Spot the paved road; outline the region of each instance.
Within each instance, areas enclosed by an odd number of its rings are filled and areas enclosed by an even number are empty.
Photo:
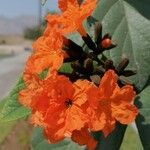
[[[8,58],[0,59],[0,99],[1,99],[5,96],[7,95],[10,90],[15,84],[17,80],[21,74],[23,70],[25,62],[26,62],[27,58],[30,54],[29,52],[23,52],[21,53],[16,55]]]

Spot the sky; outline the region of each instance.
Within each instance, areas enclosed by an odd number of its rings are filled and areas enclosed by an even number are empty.
[[[39,6],[38,4],[39,0],[0,0],[0,16],[4,16],[10,18],[11,18],[22,15],[38,15],[38,10]],[[46,4],[43,7],[42,5],[42,9],[43,15],[44,15],[47,9],[52,10],[57,10],[57,0],[47,0]]]

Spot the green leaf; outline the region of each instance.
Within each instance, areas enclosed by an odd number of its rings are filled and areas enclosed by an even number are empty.
[[[83,42],[84,43],[79,33],[73,33],[75,34],[71,34],[66,37],[69,39],[70,39],[76,43],[80,46],[83,46]]]
[[[147,84],[150,74],[150,36],[150,10],[149,8],[150,4],[150,0],[138,0],[134,1],[128,0],[113,0],[109,1],[103,0],[99,0],[95,11],[93,17],[101,22],[103,26],[103,34],[110,33],[114,42],[118,44],[118,46],[110,51],[105,52],[107,57],[113,60],[115,65],[117,66],[123,57],[129,57],[130,63],[127,69],[133,69],[137,70],[137,74],[129,78],[135,85],[137,88],[139,94],[145,87],[146,89]],[[109,150],[115,150],[119,149],[120,145],[116,144],[112,147],[112,143],[119,143],[121,144],[124,133],[126,129],[121,126],[117,126],[116,133],[111,134],[111,138],[104,139],[101,137],[98,149],[104,150],[108,149]],[[150,114],[147,110],[147,113],[144,113],[143,116],[146,119],[149,114],[150,117]],[[88,31],[92,36],[93,30],[88,27]],[[143,105],[147,104],[146,100],[142,101]],[[87,25],[91,24],[90,20],[87,20]],[[148,133],[148,129],[145,128],[146,132]],[[149,141],[148,140],[145,136],[145,141]],[[147,105],[149,110],[150,106]],[[148,124],[150,123],[148,119]]]
[[[1,112],[0,113],[0,120],[4,122],[6,122],[16,120],[27,116],[30,112],[30,110],[26,108],[19,104],[18,99],[18,95],[20,90],[24,88],[24,84],[22,79],[20,79],[17,84],[10,93],[9,96],[8,95],[5,99],[6,102]]]
[[[16,123],[16,121],[14,121],[7,123],[9,122],[5,123],[7,122],[1,122],[0,120],[0,132],[1,130],[0,139],[0,144],[4,141],[8,134],[9,134]],[[2,110],[4,105],[6,102],[6,100],[2,100],[1,102],[0,100],[0,113],[1,111]]]
[[[63,141],[56,144],[50,144],[45,140],[43,136],[42,129],[40,128],[35,128],[32,139],[32,150],[42,150],[40,149],[45,150],[82,150],[85,148],[77,145],[79,144],[76,144],[68,139],[66,139]]]
[[[39,76],[40,79],[45,79],[47,75],[48,71],[48,69],[46,69],[40,73]]]
[[[121,144],[122,144],[122,142],[125,132],[127,126],[126,125],[122,125],[119,123],[117,123],[116,128],[109,134],[107,138],[105,137],[104,136],[102,132],[100,132],[94,133],[95,140],[96,138],[98,142],[99,141],[98,145],[97,146],[96,150],[117,150],[119,149]]]
[[[59,70],[59,72],[68,73],[72,73],[72,69],[70,63],[64,63]]]
[[[143,150],[142,144],[141,144],[139,136],[137,132],[136,133],[134,128],[132,128],[134,127],[129,125],[127,128],[123,141],[122,146],[121,144],[120,150]]]
[[[137,74],[131,78],[132,82],[135,84],[139,91],[141,91],[147,83],[150,72],[150,38],[150,8],[149,10],[150,1],[144,0],[138,0],[134,1],[126,0],[112,0],[108,2],[108,1],[104,0],[100,0],[97,6],[97,8],[94,14],[95,19],[102,21],[103,27],[103,34],[107,33],[111,33],[113,41],[117,43],[119,45],[111,51],[107,51],[107,55],[114,61],[116,66],[119,62],[120,62],[121,58],[125,56],[129,58],[130,61],[129,68],[135,69],[137,70]]]
[[[150,135],[150,83],[149,86],[146,87],[139,95],[136,100],[136,103],[139,108],[140,113],[137,118],[136,121],[136,123],[139,133],[144,149],[145,150],[149,150],[150,148],[150,139],[149,141]]]

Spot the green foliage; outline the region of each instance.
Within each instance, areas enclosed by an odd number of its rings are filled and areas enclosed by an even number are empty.
[[[16,121],[14,121],[10,122],[9,123],[7,122],[3,123],[5,122],[0,122],[0,132],[1,130],[0,139],[0,145],[2,143],[7,136],[9,134],[16,123]],[[4,105],[6,102],[7,101],[3,100],[1,101],[0,102],[0,113],[1,111],[2,110]]]
[[[141,144],[138,133],[134,131],[136,130],[132,127],[130,126],[128,126],[124,137],[123,142],[120,148],[120,150],[143,150],[142,144]]]
[[[104,136],[102,132],[100,132],[94,133],[94,136],[97,141],[99,141],[98,145],[97,146],[97,150],[101,149],[102,150],[117,150],[121,147],[120,146],[122,143],[123,138],[125,133],[126,127],[126,125],[122,125],[118,123],[116,126],[116,128],[109,134],[107,138],[105,137]]]
[[[129,58],[130,62],[130,64],[129,68],[132,68],[137,70],[138,74],[134,76],[133,75],[132,80],[140,92],[143,88],[147,82],[148,80],[150,69],[149,62],[150,64],[149,54],[150,44],[149,46],[150,38],[150,22],[148,18],[143,14],[146,14],[146,12],[148,5],[149,2],[139,0],[131,2],[132,1],[124,0],[113,0],[109,2],[104,1],[106,0],[101,0],[98,4],[94,16],[96,19],[102,21],[103,25],[103,33],[110,33],[111,36],[112,34],[113,41],[117,43],[118,46],[114,49],[110,51],[107,51],[107,55],[114,61],[116,65],[120,62],[121,58],[125,56]],[[140,12],[139,7],[140,5],[141,9],[143,6],[143,13]],[[150,10],[149,13],[150,15]]]
[[[19,105],[18,99],[18,95],[20,90],[24,88],[24,84],[22,79],[20,79],[16,85],[12,90],[9,95],[10,96],[7,96],[4,100],[5,102],[6,100],[6,102],[0,113],[0,118],[1,122],[7,122],[16,120],[27,116],[30,112],[31,111],[21,105],[20,103]]]
[[[139,108],[140,113],[136,120],[136,122],[139,133],[144,149],[145,150],[149,150],[150,148],[150,139],[149,141],[150,135],[150,81],[149,84],[139,95],[139,97],[137,97],[136,102],[136,103]]]
[[[71,150],[69,149],[76,150],[82,150],[85,148],[80,146],[79,146],[70,140],[69,139],[65,139],[65,140],[56,144],[50,144],[45,140],[43,136],[42,129],[40,128],[35,128],[34,133],[32,139],[32,150],[42,150],[40,149],[47,150]]]
[[[72,71],[72,69],[70,63],[64,63],[59,70],[59,72],[67,73],[71,73]]]

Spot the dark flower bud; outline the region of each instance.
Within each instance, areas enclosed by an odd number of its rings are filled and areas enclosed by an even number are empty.
[[[78,70],[81,66],[79,62],[77,61],[75,61],[71,63],[71,66],[74,70]]]
[[[66,60],[65,58],[65,61],[74,61],[80,59],[82,57],[83,51],[82,47],[81,47],[72,41],[72,40],[64,38],[64,39],[63,43],[64,41],[63,49],[67,54],[69,56]]]
[[[136,74],[138,72],[135,70],[124,70],[122,73],[123,76],[128,77]]]
[[[104,67],[106,71],[110,69],[115,69],[114,64],[113,66],[113,61],[111,60],[107,60],[104,65]]]
[[[120,76],[118,82],[120,86],[121,87],[125,85],[134,85],[130,82],[132,81],[129,81],[126,77]]]
[[[129,59],[127,58],[123,58],[119,64],[116,69],[119,75],[123,74],[122,73],[129,63]]]
[[[90,49],[94,51],[95,53],[97,50],[96,45],[93,41],[91,37],[87,34],[86,36],[82,36],[82,38],[88,47]]]
[[[97,45],[101,42],[102,38],[102,26],[100,22],[96,22],[95,25],[94,29],[95,41]]]
[[[81,74],[87,74],[88,73],[86,69],[78,62],[80,61],[75,61],[71,63],[71,66],[75,72],[77,72]]]
[[[92,73],[94,68],[92,59],[88,58],[84,61],[84,66],[86,70],[90,73]]]
[[[105,69],[101,66],[97,66],[99,67],[94,68],[93,74],[98,75],[103,75],[105,73]]]

